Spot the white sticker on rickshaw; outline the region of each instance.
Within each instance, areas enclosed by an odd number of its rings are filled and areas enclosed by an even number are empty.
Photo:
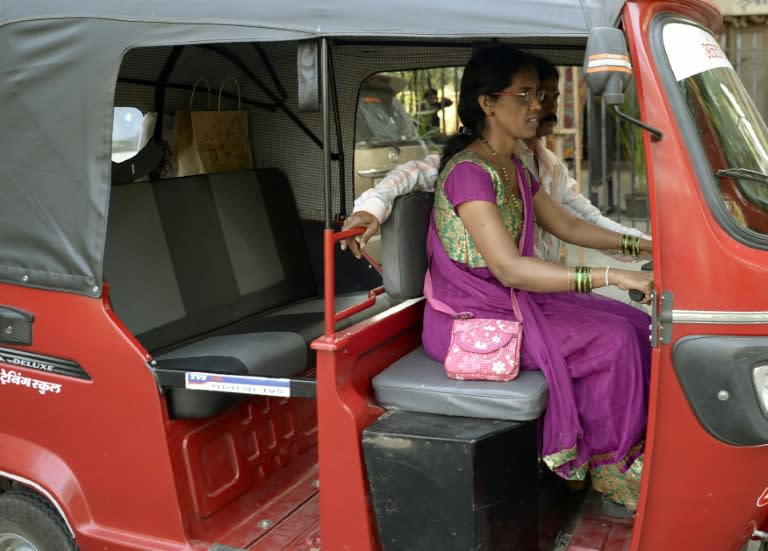
[[[768,488],[766,488],[758,498],[756,502],[756,506],[759,507],[765,507],[768,503]]]
[[[60,394],[62,389],[62,385],[24,376],[23,373],[12,370],[8,371],[4,368],[0,368],[0,385],[14,385],[26,387],[32,390],[36,390],[39,394],[44,395],[49,392]]]
[[[713,69],[723,67],[732,67],[730,62],[713,36],[708,32],[698,27],[689,24],[675,23],[668,23],[663,30],[663,42],[672,69],[678,82],[697,74]]]
[[[219,392],[224,392],[283,397],[290,397],[290,380],[284,379],[263,378],[259,377],[216,374],[196,372],[186,372],[185,377],[185,388],[189,389]]]

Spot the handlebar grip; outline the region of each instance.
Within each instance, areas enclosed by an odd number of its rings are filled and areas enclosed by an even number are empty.
[[[630,299],[636,302],[640,302],[643,298],[645,294],[641,291],[636,289],[631,289],[628,291]],[[653,271],[653,264],[651,260],[641,266],[641,271]]]
[[[643,298],[645,294],[641,291],[636,289],[631,289],[628,291],[630,299],[636,302],[640,302]]]

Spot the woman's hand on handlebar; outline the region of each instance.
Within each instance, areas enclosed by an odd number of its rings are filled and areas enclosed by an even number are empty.
[[[349,248],[350,252],[358,259],[362,257],[362,252],[369,239],[379,231],[380,223],[374,215],[366,211],[358,211],[351,214],[344,222],[342,230],[347,230],[360,227],[366,228],[363,234],[359,236],[359,240],[355,237],[348,238],[342,241],[340,245],[342,250]]]
[[[615,269],[611,270],[612,276],[612,283],[621,289],[627,291],[635,289],[643,293],[643,297],[636,302],[643,304],[650,304],[651,300],[651,294],[653,290],[653,271],[643,271]]]

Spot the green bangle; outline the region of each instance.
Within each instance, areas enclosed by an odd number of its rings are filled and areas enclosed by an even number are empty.
[[[588,294],[592,291],[592,272],[590,266],[577,266],[575,270],[574,279],[575,283],[574,290],[579,293]]]

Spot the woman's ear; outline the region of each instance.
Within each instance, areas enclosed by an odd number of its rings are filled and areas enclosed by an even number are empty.
[[[494,115],[494,111],[495,103],[492,97],[488,95],[479,95],[478,98],[478,103],[484,113],[486,117],[490,117]]]

